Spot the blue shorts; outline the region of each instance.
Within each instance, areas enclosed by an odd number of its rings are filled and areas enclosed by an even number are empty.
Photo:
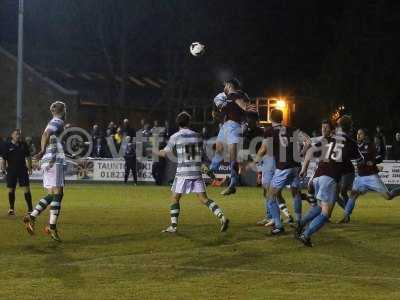
[[[300,184],[299,175],[298,177],[299,172],[299,168],[297,166],[296,168],[284,169],[285,170],[277,169],[275,171],[271,182],[271,186],[276,189],[281,190],[286,186],[289,185],[293,188],[299,188]]]
[[[340,185],[342,189],[349,190],[353,185],[354,180],[355,178],[355,174],[353,173],[350,173],[342,175],[340,182]]]
[[[332,178],[328,176],[321,176],[313,179],[313,185],[315,192],[315,198],[320,201],[322,202],[334,204],[335,203],[337,195],[337,182]]]
[[[388,189],[376,173],[375,175],[365,176],[357,176],[354,181],[353,186],[353,190],[358,192],[361,193],[365,193],[368,191],[373,191],[384,194],[388,193]]]
[[[224,123],[220,129],[219,133],[217,137],[217,142],[219,142],[230,145],[231,144],[238,144],[241,138],[241,133],[242,131],[241,124],[238,123],[230,120]]]
[[[268,188],[270,185],[275,172],[276,167],[275,166],[275,160],[273,157],[269,156],[265,156],[262,162],[261,172],[262,174],[262,180],[261,182],[263,187]]]

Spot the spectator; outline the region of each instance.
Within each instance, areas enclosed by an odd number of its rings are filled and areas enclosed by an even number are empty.
[[[92,128],[91,136],[92,136],[94,142],[95,140],[96,142],[97,138],[101,138],[101,134],[100,129],[98,124],[94,124]]]
[[[140,135],[143,131],[146,123],[145,120],[146,119],[141,119],[140,123],[140,127],[137,132],[140,132]]]
[[[112,130],[109,128],[107,128],[106,133],[106,137],[112,137],[113,135]]]
[[[384,134],[383,128],[379,125],[377,125],[376,130],[375,137],[377,137],[378,138],[380,143],[379,147],[381,148],[383,152],[382,153],[386,155],[386,147],[387,143],[386,142],[386,138]],[[376,141],[378,141],[377,139]],[[375,139],[374,140],[375,142]]]
[[[116,126],[113,121],[111,121],[108,126],[107,129],[109,129],[111,131],[111,135],[112,135],[116,134],[117,130]]]
[[[152,151],[151,150],[151,145],[150,138],[151,136],[150,125],[146,123],[144,126],[144,128],[141,134],[142,134],[142,138],[143,146],[144,156],[147,157],[151,156]]]
[[[152,135],[160,135],[162,131],[162,129],[159,125],[159,124],[158,120],[154,120],[153,126],[154,127],[150,130]]]
[[[136,156],[135,147],[134,143],[130,142],[127,145],[126,150],[124,154],[125,164],[125,171],[124,182],[127,183],[129,178],[130,172],[132,171],[135,186],[137,183],[137,161]]]
[[[118,152],[120,148],[123,141],[123,136],[121,131],[121,127],[118,127],[116,132],[113,136],[114,142],[117,149]]]
[[[376,155],[377,159],[379,157],[380,160],[384,160],[386,157],[386,148],[382,145],[384,145],[381,139],[376,135],[374,138],[374,142],[376,149]]]
[[[131,127],[128,119],[124,119],[123,122],[121,130],[122,130],[122,135],[124,136],[128,136],[132,137],[136,134],[133,133],[135,132]]]
[[[26,137],[25,140],[25,142],[28,147],[29,152],[31,156],[32,156],[37,153],[36,147],[35,146],[32,140],[32,137]]]
[[[99,137],[97,137],[94,144],[92,153],[92,157],[97,158],[103,158],[107,157],[107,153],[105,144],[103,139]]]
[[[396,160],[400,160],[400,132],[397,132],[395,135],[395,136],[392,147],[392,159]]]
[[[128,145],[128,144],[132,142],[132,138],[130,136],[126,136],[123,140],[122,144],[121,145],[121,151],[124,155],[127,149]]]
[[[165,138],[169,139],[168,138],[170,137],[171,133],[171,131],[172,131],[168,120],[167,119],[164,123],[164,134]]]
[[[152,165],[152,175],[155,180],[155,182],[157,185],[161,185],[162,184],[164,172],[165,172],[166,160],[164,157],[158,157],[158,161],[154,161]],[[159,149],[163,149],[166,145],[166,143],[161,143],[159,147]]]

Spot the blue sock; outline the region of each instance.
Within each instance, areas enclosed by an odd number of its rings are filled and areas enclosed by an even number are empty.
[[[231,169],[230,178],[230,183],[229,187],[231,188],[235,188],[237,184],[239,179],[238,172],[238,163],[235,161],[231,161],[230,164]]]
[[[309,223],[321,213],[321,207],[318,205],[311,207],[308,212],[304,215],[301,221],[301,223],[303,226]]]
[[[353,210],[355,206],[355,200],[351,197],[350,197],[347,202],[345,207],[344,212],[345,216],[349,216],[351,215]]]
[[[272,216],[269,208],[268,201],[268,197],[266,197],[265,200],[265,208],[266,216],[265,214],[266,219],[270,220],[271,218],[272,220]]]
[[[296,221],[301,221],[302,213],[302,202],[301,195],[298,193],[297,193],[294,198],[293,201],[294,210],[296,219]]]
[[[329,217],[322,213],[316,217],[310,224],[306,230],[304,231],[304,235],[307,239],[308,238],[323,227],[326,222],[328,221]]]
[[[210,168],[213,172],[218,171],[220,165],[223,160],[223,156],[221,154],[217,153],[215,153],[212,159],[210,166]]]
[[[268,204],[269,210],[274,220],[275,226],[277,228],[283,228],[283,226],[281,222],[280,214],[280,210],[275,197],[274,197],[270,199],[269,198]]]

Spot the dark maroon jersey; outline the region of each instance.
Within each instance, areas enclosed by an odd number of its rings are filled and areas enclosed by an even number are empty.
[[[320,145],[315,145],[319,151],[321,150],[321,156],[314,177],[328,176],[338,181],[343,174],[348,174],[348,168],[346,165],[347,161],[355,160],[360,161],[362,160],[362,156],[358,149],[357,143],[346,135],[342,134],[338,134],[332,137],[326,138],[324,144],[321,139]],[[318,149],[320,146],[322,149]]]
[[[225,122],[230,120],[238,123],[242,123],[241,122],[246,114],[246,112],[242,110],[242,109],[236,102],[236,100],[242,99],[246,101],[250,100],[249,99],[247,95],[243,92],[241,91],[237,91],[239,92],[232,93],[227,96],[227,103],[221,110],[224,115],[224,120]]]
[[[367,142],[362,143],[358,145],[360,151],[364,158],[364,160],[358,163],[357,168],[359,177],[360,176],[368,176],[376,174],[379,172],[377,167],[376,164],[380,162],[378,157],[378,153],[377,153],[375,144]]]
[[[265,135],[268,145],[268,150],[269,152],[272,146],[272,153],[276,163],[276,168],[281,170],[288,169],[301,166],[299,162],[295,160],[295,148],[294,142],[295,138],[294,137],[295,129],[281,125],[274,125],[266,128]]]

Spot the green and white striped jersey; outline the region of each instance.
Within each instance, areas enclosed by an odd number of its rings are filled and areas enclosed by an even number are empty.
[[[189,129],[185,128],[180,130],[170,137],[169,141],[167,145],[164,150],[171,152],[176,148],[177,158],[177,166],[176,177],[188,179],[196,179],[202,177],[201,171],[202,155],[202,140],[200,135],[196,132]]]
[[[44,155],[41,162],[42,166],[46,166],[51,163],[54,164],[54,163],[61,164],[65,164],[65,156],[64,152],[63,147],[59,139],[59,138],[62,133],[64,129],[64,122],[62,119],[54,117],[48,124],[45,130],[49,132],[50,136],[50,139]]]

